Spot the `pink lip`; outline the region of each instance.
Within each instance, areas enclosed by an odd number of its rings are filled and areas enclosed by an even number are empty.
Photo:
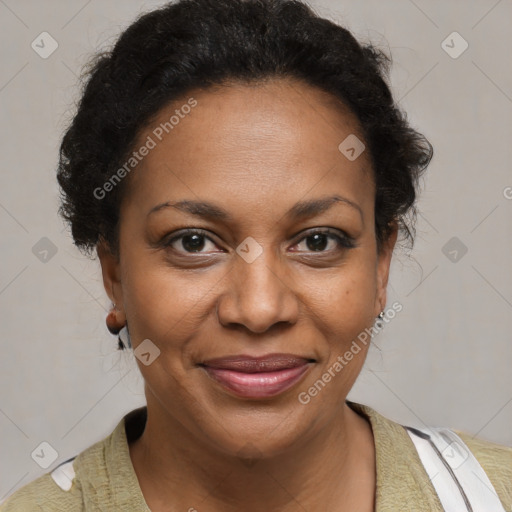
[[[225,388],[238,396],[246,398],[265,398],[272,397],[284,392],[298,382],[310,367],[313,360],[289,354],[271,354],[263,357],[233,356],[205,361],[202,366],[208,374],[211,377]]]

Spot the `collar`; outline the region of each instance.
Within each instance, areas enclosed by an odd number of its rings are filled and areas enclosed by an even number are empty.
[[[430,481],[412,441],[403,426],[383,416],[369,406],[346,400],[347,405],[369,422],[372,428],[376,452],[376,501],[375,512],[395,512],[399,503],[402,510],[419,511],[443,512],[441,504],[433,486]],[[90,482],[86,490],[92,494],[86,498],[92,508],[101,510],[102,504],[111,502],[118,510],[137,510],[141,512],[151,512],[145,501],[130,457],[128,443],[138,438],[143,432],[147,417],[147,407],[143,406],[130,412],[124,416],[110,436],[98,444],[99,467],[90,465],[90,471],[85,480]],[[108,496],[98,494],[97,489]]]

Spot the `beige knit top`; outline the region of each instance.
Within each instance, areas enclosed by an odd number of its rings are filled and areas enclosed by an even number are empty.
[[[68,490],[63,490],[54,480],[49,472],[14,492],[0,507],[0,512],[53,511],[71,512],[78,511],[127,511],[150,512],[140,488],[129,454],[128,439],[135,439],[143,432],[146,416],[146,407],[141,407],[124,416],[110,435],[81,452],[73,461],[74,477]],[[371,422],[376,450],[376,512],[395,512],[399,510],[430,512],[443,512],[441,504],[415,449],[414,445],[403,426],[383,416],[368,406],[347,401],[348,406]],[[512,448],[483,440],[454,429],[471,450],[487,474],[506,511],[512,512]]]

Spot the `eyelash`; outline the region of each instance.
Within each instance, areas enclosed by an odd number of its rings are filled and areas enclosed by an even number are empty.
[[[336,230],[325,228],[324,229],[318,228],[307,233],[293,245],[294,246],[316,234],[321,234],[328,235],[336,241],[338,245],[338,249],[345,250],[355,248],[357,245],[352,237],[345,234],[341,234]],[[196,228],[194,229],[187,229],[174,236],[168,240],[164,239],[161,245],[165,248],[171,248],[173,243],[187,236],[198,235],[203,237],[215,244],[215,243],[207,234],[207,232]],[[332,251],[311,251],[311,253],[325,254]],[[192,253],[185,252],[185,254],[203,254],[199,252],[197,253],[190,252]]]

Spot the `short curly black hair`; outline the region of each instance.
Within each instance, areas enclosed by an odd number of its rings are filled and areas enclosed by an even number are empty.
[[[77,111],[62,139],[57,177],[61,190],[60,214],[70,225],[75,245],[89,256],[101,238],[107,242],[112,254],[118,254],[119,208],[124,189],[123,182],[101,199],[95,194],[124,162],[140,132],[163,107],[194,89],[203,89],[229,82],[260,82],[271,78],[298,79],[329,93],[349,107],[358,118],[372,162],[376,187],[375,210],[375,229],[378,249],[391,233],[395,221],[405,238],[414,244],[416,211],[415,206],[419,178],[430,162],[434,150],[428,140],[409,125],[406,114],[397,107],[387,84],[391,58],[372,44],[360,44],[348,30],[318,15],[305,3],[295,0],[179,0],[142,15],[122,33],[111,50],[96,54],[85,69],[83,90]]]

